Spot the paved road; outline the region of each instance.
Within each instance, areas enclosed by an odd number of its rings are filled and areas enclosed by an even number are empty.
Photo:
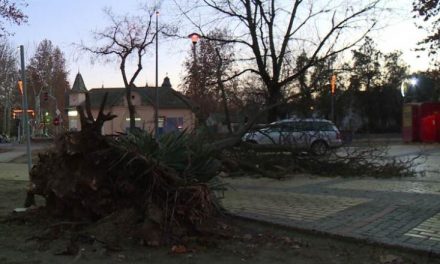
[[[329,178],[300,175],[292,179],[281,181],[263,178],[257,179],[243,178],[227,180],[233,188],[225,193],[224,205],[231,213],[241,216],[303,229],[312,230],[348,237],[364,239],[376,242],[407,247],[440,253],[440,173],[440,148],[439,144],[427,145],[408,144],[391,146],[389,150],[390,155],[404,158],[417,156],[421,152],[426,155],[426,161],[419,165],[419,170],[429,170],[424,177],[383,179],[365,178]],[[17,156],[25,155],[25,148],[19,146],[6,153],[0,153],[0,180],[28,180],[26,164],[9,163]]]
[[[233,188],[226,192],[223,202],[226,208],[232,213],[240,216],[307,230],[315,230],[340,236],[364,239],[375,242],[412,248],[440,253],[440,176],[438,172],[440,168],[440,145],[393,145],[389,151],[390,155],[404,158],[417,156],[421,152],[426,155],[426,160],[419,166],[418,170],[429,170],[425,176],[406,178],[376,179],[372,178],[335,178],[313,177],[305,175],[297,176],[293,179],[281,181],[269,179],[256,179],[244,178],[227,180]]]
[[[0,149],[3,151],[0,151],[0,179],[13,180],[29,180],[29,176],[28,172],[27,163],[12,163],[16,159],[22,157],[26,155],[26,144],[0,144]],[[38,150],[46,148],[49,144],[32,144],[32,150]]]

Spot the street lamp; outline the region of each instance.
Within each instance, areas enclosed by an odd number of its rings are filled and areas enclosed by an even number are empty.
[[[192,33],[188,35],[188,38],[190,38],[193,44],[193,49],[194,63],[196,63],[196,45],[199,40],[202,37],[197,33]]]
[[[188,35],[188,39],[189,37],[194,45],[195,45],[201,37],[202,36],[197,33],[192,33]]]
[[[194,91],[192,92],[198,93],[197,89],[198,81],[197,61],[196,52],[196,45],[199,40],[202,37],[197,33],[192,33],[188,35],[188,38],[190,38],[192,42],[193,46],[193,55],[194,59],[193,64],[193,77]]]
[[[159,132],[159,126],[158,117],[159,113],[158,112],[159,107],[158,80],[158,39],[159,35],[158,22],[159,12],[157,9],[156,14],[156,47],[155,66],[155,87],[156,85],[155,94],[155,105],[154,120],[155,132],[155,136],[156,142],[158,142]]]
[[[406,101],[410,101],[415,99],[416,98],[415,91],[419,82],[419,79],[416,77],[411,77],[410,79],[406,79],[402,81],[401,86],[401,91],[402,97],[406,98]]]
[[[416,77],[412,77],[410,80],[410,82],[412,86],[416,86],[418,82],[418,79]]]

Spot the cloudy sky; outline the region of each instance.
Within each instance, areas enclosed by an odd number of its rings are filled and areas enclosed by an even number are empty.
[[[30,17],[28,25],[13,28],[15,34],[11,39],[13,45],[24,45],[27,59],[31,57],[36,47],[41,40],[48,39],[61,48],[66,57],[70,83],[72,84],[76,74],[80,71],[88,88],[104,87],[122,87],[123,83],[117,63],[92,62],[89,55],[78,51],[73,44],[83,42],[87,44],[94,44],[91,40],[91,31],[101,29],[108,25],[108,20],[102,11],[106,7],[110,7],[117,14],[133,13],[140,7],[140,1],[134,0],[74,0],[28,0],[28,7],[24,8],[24,12]],[[386,0],[387,7],[393,8],[393,12],[385,18],[381,18],[381,29],[370,34],[383,52],[390,52],[396,50],[404,51],[404,61],[410,65],[412,70],[425,70],[428,66],[428,60],[423,56],[417,59],[417,54],[412,51],[416,46],[416,42],[422,38],[424,32],[416,28],[411,12],[411,0]],[[185,57],[191,49],[191,44],[189,40],[159,40],[159,85],[165,76],[169,76],[174,87],[180,83],[182,72],[181,66]],[[153,86],[155,82],[154,53],[146,57],[144,70],[136,83],[140,85],[148,84]],[[178,11],[172,2],[180,0],[165,0],[160,11],[159,21],[168,21],[173,20]]]

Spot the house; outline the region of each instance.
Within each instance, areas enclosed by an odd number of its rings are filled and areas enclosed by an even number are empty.
[[[158,93],[158,113],[159,133],[194,129],[195,123],[195,115],[192,110],[192,104],[189,99],[172,88],[169,78],[165,77],[161,87],[132,87],[131,92],[131,99],[136,111],[135,118],[136,127],[148,131],[154,131],[154,119],[156,96],[156,88]],[[85,93],[89,92],[92,114],[96,118],[98,114],[100,105],[105,94],[108,93],[106,107],[104,113],[111,112],[118,116],[112,120],[105,122],[102,133],[107,135],[127,132],[129,127],[129,114],[126,97],[126,88],[96,88],[88,91],[79,72],[75,79],[73,87],[69,93],[68,112],[68,116],[69,130],[81,130],[79,115],[75,107],[85,104]]]

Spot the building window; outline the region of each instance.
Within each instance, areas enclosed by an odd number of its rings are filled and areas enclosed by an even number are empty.
[[[183,117],[168,117],[166,120],[165,128],[165,132],[168,132],[179,131],[183,130]]]
[[[158,119],[158,126],[159,128],[163,128],[165,124],[165,120],[166,120],[165,116],[159,116]]]
[[[144,130],[145,128],[145,124],[144,120],[143,120],[139,117],[135,117],[135,127],[139,129]],[[130,118],[128,117],[124,120],[126,121],[125,124],[125,131],[128,132],[130,127]]]
[[[69,118],[70,117],[74,117],[78,116],[78,112],[75,110],[69,110],[68,113]]]

